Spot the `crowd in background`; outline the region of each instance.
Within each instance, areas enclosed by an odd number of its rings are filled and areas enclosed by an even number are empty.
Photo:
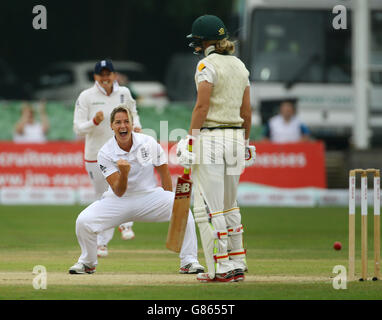
[[[262,126],[260,141],[274,143],[292,143],[305,142],[312,139],[309,128],[300,120],[297,114],[296,100],[292,99],[286,99],[281,102],[277,113],[264,124]],[[51,128],[49,118],[46,112],[47,101],[43,100],[35,103],[24,101],[21,108],[21,113],[18,121],[14,124],[12,136],[15,143],[43,143],[48,140],[47,135]],[[138,97],[134,94],[134,98]]]

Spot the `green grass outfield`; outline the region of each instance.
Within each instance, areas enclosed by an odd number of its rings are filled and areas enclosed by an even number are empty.
[[[382,299],[382,281],[348,282],[346,291],[333,289],[333,267],[337,265],[347,266],[347,208],[241,208],[249,271],[246,275],[246,281],[238,283],[200,283],[195,280],[195,275],[178,275],[179,260],[176,254],[164,248],[168,223],[135,223],[136,239],[122,242],[118,230],[109,245],[109,257],[99,259],[96,273],[92,275],[68,275],[68,268],[75,263],[80,253],[74,230],[76,218],[83,206],[0,206],[0,299],[89,299],[180,300],[291,299],[295,300],[316,299]],[[48,273],[47,289],[35,290],[32,285],[33,277],[32,270],[35,265],[44,265]],[[369,215],[369,277],[373,271],[373,252],[372,215]],[[343,247],[341,251],[335,251],[332,244],[336,241],[342,241]],[[360,245],[359,227],[361,218],[357,215],[357,249]],[[360,252],[357,250],[357,271],[360,272]],[[203,253],[199,247],[199,260],[204,265]]]

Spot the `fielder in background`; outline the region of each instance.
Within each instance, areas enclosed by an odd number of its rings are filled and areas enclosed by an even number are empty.
[[[306,125],[301,122],[296,115],[296,100],[292,99],[281,101],[279,110],[279,114],[272,117],[264,127],[264,131],[265,141],[270,141],[274,143],[291,143],[308,141],[310,137],[310,132]]]
[[[97,262],[97,234],[115,227],[126,221],[157,222],[168,222],[171,216],[174,199],[174,194],[172,190],[172,182],[167,163],[167,158],[161,146],[150,136],[133,132],[132,117],[130,110],[121,106],[114,109],[111,114],[110,124],[114,134],[99,151],[97,159],[109,187],[101,199],[94,202],[79,214],[76,223],[76,233],[82,252],[78,262],[68,270],[72,274],[94,273]],[[184,239],[180,253],[180,273],[192,273],[203,272],[204,268],[197,261],[197,239],[195,229],[195,223],[190,210]],[[154,172],[154,168],[160,176],[162,187],[158,187]]]
[[[208,273],[199,273],[196,278],[202,282],[218,281],[225,282],[242,281],[247,270],[246,257],[246,252],[243,246],[243,227],[241,223],[241,213],[236,201],[239,178],[245,167],[254,163],[255,157],[255,147],[249,145],[251,122],[250,94],[249,73],[244,64],[236,57],[231,55],[234,51],[234,43],[229,41],[225,25],[218,17],[211,15],[205,15],[196,19],[192,26],[192,34],[186,37],[192,39],[190,46],[194,48],[196,54],[203,54],[204,58],[197,65],[195,77],[197,89],[197,100],[193,110],[189,133],[186,138],[179,141],[177,148],[178,162],[187,168],[192,164],[191,173],[194,184],[194,216],[199,228],[206,262],[208,269]],[[193,152],[189,152],[186,145],[189,139],[193,140]]]
[[[119,86],[113,64],[110,60],[103,60],[96,63],[94,71],[94,78],[95,82],[94,86],[82,92],[76,102],[74,114],[74,132],[80,136],[85,136],[85,166],[90,178],[98,200],[107,189],[108,185],[103,176],[97,160],[97,154],[101,147],[113,136],[113,132],[110,128],[109,124],[111,111],[119,105],[126,105],[132,112],[134,120],[134,131],[141,132],[141,127],[140,120],[136,108],[136,103],[127,87]],[[110,229],[98,234],[98,256],[102,257],[107,256],[108,252],[107,245],[112,238],[114,233],[114,229]],[[132,229],[133,222],[120,224],[119,229],[123,240],[133,239],[135,235]]]

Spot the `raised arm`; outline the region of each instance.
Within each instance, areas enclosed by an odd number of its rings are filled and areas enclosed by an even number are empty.
[[[46,101],[41,101],[39,107],[39,112],[41,123],[43,130],[44,134],[47,134],[50,128],[50,124],[47,116],[45,108],[46,104]]]
[[[105,119],[102,111],[97,112],[96,116],[92,119],[88,119],[88,114],[89,112],[87,103],[85,97],[81,94],[77,100],[76,103],[74,112],[73,129],[76,134],[80,136],[85,135],[90,132]]]
[[[27,111],[25,108],[22,112],[22,114],[20,120],[16,123],[15,128],[15,132],[18,134],[22,135],[24,131],[24,128],[27,123],[28,119]]]

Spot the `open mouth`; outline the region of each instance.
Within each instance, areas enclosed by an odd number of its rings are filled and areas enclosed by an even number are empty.
[[[122,138],[123,137],[127,136],[128,132],[126,131],[120,131],[119,134]]]

